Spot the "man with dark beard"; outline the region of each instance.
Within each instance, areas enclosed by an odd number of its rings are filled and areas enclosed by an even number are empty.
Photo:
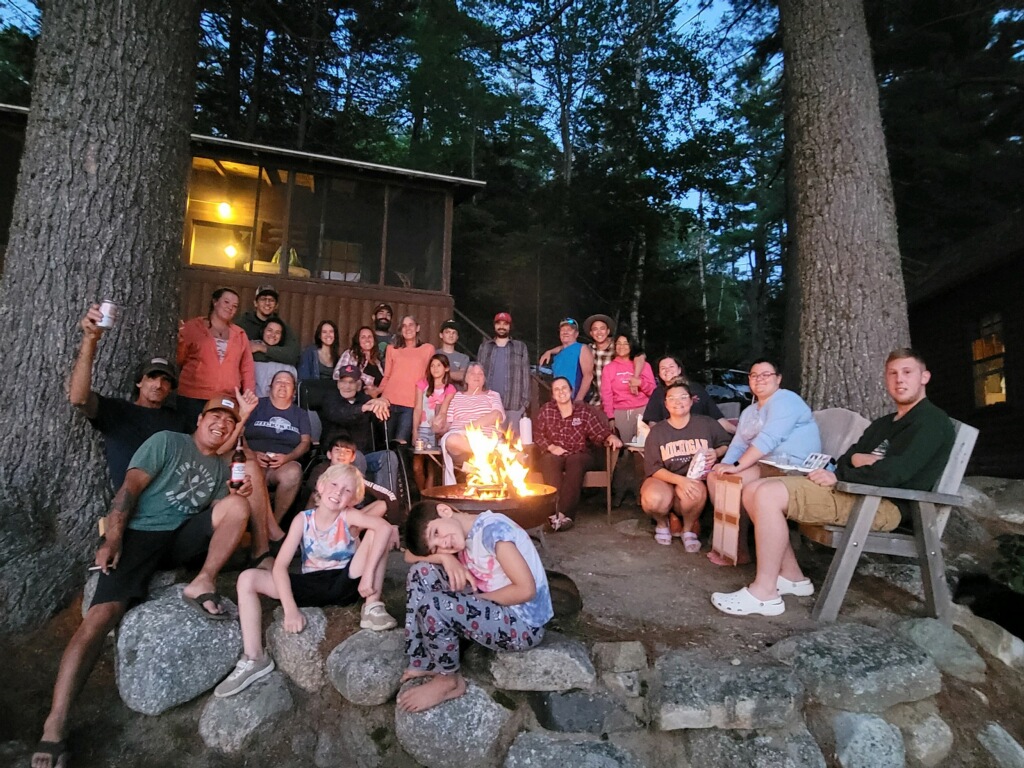
[[[483,367],[487,386],[500,394],[506,415],[506,426],[510,426],[518,434],[519,422],[529,402],[530,390],[529,378],[530,368],[529,353],[524,342],[511,339],[510,334],[512,319],[508,312],[500,312],[494,316],[494,338],[485,341],[480,345],[477,355],[477,359]]]
[[[373,314],[373,329],[377,341],[378,353],[382,370],[386,350],[388,346],[392,341],[393,335],[390,330],[393,314],[393,309],[388,303],[379,303],[375,308]]]

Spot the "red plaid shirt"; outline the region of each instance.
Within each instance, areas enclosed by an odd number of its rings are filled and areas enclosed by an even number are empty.
[[[612,434],[607,421],[599,417],[595,408],[573,401],[573,412],[569,417],[563,418],[555,401],[549,401],[542,406],[538,413],[534,430],[535,441],[538,447],[545,452],[550,445],[558,445],[569,453],[580,453],[586,450],[588,438],[594,444],[601,444]]]

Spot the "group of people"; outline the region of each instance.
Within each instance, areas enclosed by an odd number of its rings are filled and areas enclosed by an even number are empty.
[[[236,582],[244,651],[234,671],[215,690],[217,696],[232,696],[274,669],[262,643],[261,595],[281,600],[286,632],[303,630],[302,606],[363,602],[359,625],[376,632],[396,626],[381,600],[387,551],[399,545],[398,529],[387,519],[396,497],[380,478],[394,472],[394,454],[371,435],[377,423],[385,422],[390,439],[437,438],[453,458],[466,450],[466,426],[495,429],[518,420],[529,403],[529,357],[524,343],[511,338],[512,319],[505,311],[494,316],[494,337],[482,343],[475,363],[454,349],[459,328],[445,322],[441,350],[422,340],[415,318],[403,317],[394,340],[386,341],[393,313],[386,303],[375,308],[373,324],[354,333],[351,348],[338,355],[338,329],[327,320],[318,326],[315,343],[299,355],[295,335],[276,315],[277,294],[268,285],[258,290],[254,308],[235,326],[239,295],[227,288],[214,292],[208,314],[181,325],[176,365],[165,357],[148,357],[138,368],[130,401],[93,392],[90,376],[102,331],[99,308],[92,305],[81,322],[82,344],[69,381],[69,400],[102,433],[114,495],[94,564],[100,572],[94,600],[62,657],[34,768],[65,765],[67,715],[109,633],[133,602],[143,598],[156,569],[182,563],[199,569],[181,596],[205,621],[234,620],[216,587],[217,577],[249,529],[251,536],[250,564]],[[654,521],[658,545],[681,539],[685,552],[700,552],[699,516],[722,476],[740,475],[744,512],[755,528],[756,579],[737,592],[712,594],[712,605],[730,615],[782,614],[785,595],[813,594],[789,544],[787,521],[844,524],[855,498],[833,489],[838,480],[930,490],[944,466],[954,439],[950,419],[926,399],[927,367],[916,351],[898,348],[885,361],[885,382],[897,411],[874,422],[834,466],[801,477],[761,478],[761,458],[785,456],[791,464],[820,449],[820,437],[806,402],[782,386],[780,370],[767,359],[754,362],[748,376],[755,401],[730,423],[672,355],[657,360],[658,377],[628,335],[614,333],[611,318],[595,314],[583,324],[593,342],[580,343],[577,321],[567,317],[559,326],[559,345],[540,358],[554,368],[552,399],[537,412],[534,434],[544,480],[560,489],[552,528],[571,528],[592,446],[635,445],[640,423],[647,423],[639,504]],[[466,514],[447,504],[423,501],[411,508],[404,526],[408,571],[405,628],[408,665],[398,707],[419,712],[466,691],[459,669],[459,636],[502,650],[528,649],[540,641],[553,609],[539,554],[524,531],[500,513]],[[321,409],[327,465],[315,477],[309,501],[284,530],[285,514],[303,489],[298,460],[311,444],[308,415],[293,401],[299,377],[336,381]],[[900,522],[900,507],[883,501],[873,523],[874,530],[891,530]],[[240,445],[246,446],[245,480],[229,482],[228,457]],[[262,398],[255,392],[259,364],[275,365]],[[166,405],[177,389],[177,408]]]

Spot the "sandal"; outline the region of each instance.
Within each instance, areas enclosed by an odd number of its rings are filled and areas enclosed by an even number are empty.
[[[672,535],[669,527],[662,527],[660,526],[656,528],[654,536],[655,540],[658,544],[669,546],[672,542]]]
[[[682,534],[682,539],[685,551],[688,553],[693,554],[699,553],[701,549],[701,544],[696,533],[690,532],[686,532]]]
[[[776,616],[782,614],[785,610],[785,603],[781,597],[766,601],[760,600],[751,593],[748,588],[744,587],[733,593],[712,593],[711,602],[716,608],[724,613],[732,615],[751,615],[758,614],[768,616]]]

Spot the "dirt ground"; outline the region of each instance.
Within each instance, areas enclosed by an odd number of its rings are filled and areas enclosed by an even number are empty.
[[[742,658],[757,654],[786,636],[815,629],[810,613],[814,598],[786,598],[787,612],[775,618],[726,617],[709,605],[710,592],[736,589],[751,580],[754,567],[718,568],[701,555],[687,555],[678,541],[668,548],[654,544],[651,527],[632,503],[614,511],[611,526],[606,519],[602,497],[593,496],[586,500],[574,530],[547,536],[542,558],[549,569],[570,575],[582,595],[583,611],[571,619],[555,619],[556,628],[586,641],[640,639],[651,657],[670,648],[704,647],[723,657]],[[76,705],[71,721],[70,744],[75,768],[115,766],[219,766],[300,765],[290,747],[292,739],[309,738],[310,723],[299,726],[295,717],[284,723],[280,749],[226,758],[204,748],[196,730],[205,697],[157,717],[147,717],[128,710],[118,696],[114,680],[113,645],[110,641]],[[25,766],[48,709],[52,683],[63,647],[79,622],[80,606],[69,606],[38,631],[0,639],[0,656],[4,661],[4,683],[0,688],[0,765]],[[974,736],[989,720],[996,720],[1019,741],[1024,742],[1024,677],[990,658],[986,683],[971,686],[946,675],[938,702],[940,713],[956,734],[954,753],[943,765],[953,768],[981,768],[993,764]],[[908,593],[877,577],[856,575],[839,618],[883,627],[903,618],[923,615],[923,604]],[[340,698],[330,689],[315,697],[298,692],[295,703],[325,722],[344,716]],[[393,615],[403,615],[405,566],[395,552],[389,564],[385,599]],[[797,553],[809,576],[820,586],[832,552],[810,544]],[[356,609],[338,609],[343,619],[332,618],[331,634],[339,641],[358,626]],[[806,717],[814,733],[827,733],[828,713],[810,705]],[[237,573],[227,573],[223,587],[231,594]]]

